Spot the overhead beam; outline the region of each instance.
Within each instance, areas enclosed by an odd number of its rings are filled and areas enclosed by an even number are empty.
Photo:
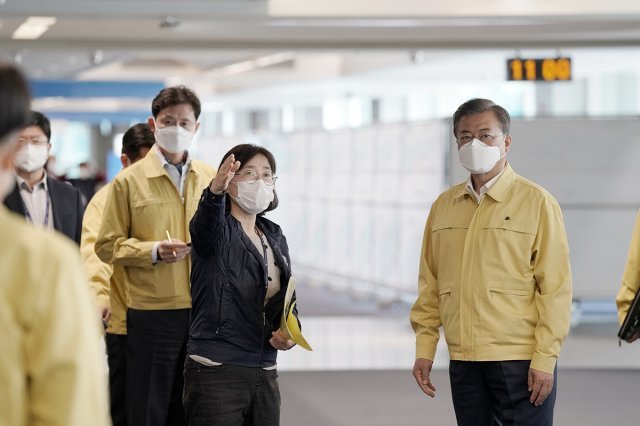
[[[270,0],[269,4],[269,16],[292,17],[415,17],[500,16],[529,16],[568,15],[635,14],[640,13],[640,2],[636,0],[496,0],[487,1],[467,0],[405,0],[383,1],[359,0],[331,0],[313,1],[291,0]]]
[[[180,17],[216,18],[227,17],[263,17],[267,15],[267,0],[219,0],[197,1],[141,0],[13,0],[7,0],[5,4],[0,7],[0,14],[4,16],[19,15],[80,17],[108,18],[117,17],[125,18],[146,17],[157,15],[159,19],[166,15],[172,15]]]
[[[383,40],[306,41],[288,40],[268,40],[264,41],[248,40],[196,41],[176,41],[169,43],[165,40],[160,42],[146,41],[134,41],[126,43],[108,41],[90,42],[75,40],[40,40],[36,43],[20,41],[3,41],[0,54],[26,50],[30,52],[46,52],[52,50],[72,51],[83,50],[92,51],[97,49],[116,52],[155,51],[164,52],[174,50],[189,52],[200,52],[226,50],[313,50],[367,49],[371,50],[388,49],[481,49],[556,48],[639,47],[640,43],[640,36],[621,37],[613,39],[583,38],[579,40],[525,40],[521,41],[505,40],[402,40],[395,41]]]

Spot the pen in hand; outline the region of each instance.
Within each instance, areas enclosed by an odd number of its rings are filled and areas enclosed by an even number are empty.
[[[168,230],[166,230],[166,233],[169,243],[172,244],[172,240]],[[172,253],[175,259],[177,256],[175,250],[176,249],[172,249]]]

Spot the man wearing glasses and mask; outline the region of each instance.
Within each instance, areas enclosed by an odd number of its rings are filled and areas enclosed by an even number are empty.
[[[439,327],[443,327],[451,361],[449,370],[454,408],[459,425],[535,425],[552,424],[556,389],[556,361],[570,325],[572,290],[568,245],[561,212],[557,201],[541,187],[517,175],[505,159],[511,146],[510,117],[505,109],[486,99],[472,99],[459,107],[453,117],[453,129],[457,142],[459,162],[471,173],[468,181],[444,191],[431,207],[424,234],[419,277],[419,294],[411,312],[411,322],[416,335],[416,357],[413,374],[421,390],[430,397],[435,396],[436,388],[429,378],[439,337]]]
[[[6,198],[5,205],[12,211],[26,218],[28,222],[45,228],[57,230],[78,244],[80,243],[82,223],[84,208],[84,200],[79,190],[73,187],[47,175],[45,168],[46,163],[49,157],[51,132],[49,118],[36,111],[32,111],[29,124],[21,133],[18,139],[20,146],[14,161],[16,169],[16,184],[13,191]]]

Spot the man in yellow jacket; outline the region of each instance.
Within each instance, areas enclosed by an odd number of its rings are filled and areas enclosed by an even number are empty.
[[[27,82],[15,68],[0,63],[0,234],[7,243],[0,246],[0,328],[2,335],[2,349],[0,353],[0,425],[22,426],[34,425],[83,426],[90,425],[105,426],[110,424],[107,405],[107,392],[101,351],[99,326],[89,292],[83,282],[77,247],[64,237],[29,225],[23,218],[11,212],[1,203],[14,186],[13,162],[18,149],[17,134],[28,122],[30,108]]]
[[[418,297],[411,311],[411,323],[416,335],[416,358],[413,374],[422,391],[433,398],[436,389],[429,377],[439,338],[439,327],[443,327],[451,359],[449,369],[454,407],[459,425],[493,425],[495,420],[506,424],[533,425],[552,424],[555,398],[556,362],[563,342],[569,330],[572,292],[568,245],[560,209],[555,199],[541,187],[517,175],[504,158],[511,147],[510,117],[505,109],[486,99],[472,99],[459,107],[453,117],[453,130],[457,140],[459,162],[471,173],[468,181],[446,190],[432,205],[425,229],[420,264]]]
[[[181,398],[183,383],[182,376],[191,303],[189,278],[190,266],[189,223],[197,207],[202,191],[215,175],[213,168],[197,160],[192,160],[188,149],[199,126],[200,102],[196,95],[184,86],[164,88],[154,99],[149,124],[157,142],[146,157],[119,173],[112,182],[95,248],[100,260],[123,268],[123,282],[128,296],[127,325],[127,365],[126,396],[127,418],[130,425],[184,425],[184,414]]]
[[[83,219],[81,242],[81,258],[91,287],[95,294],[102,321],[107,326],[105,338],[109,371],[110,404],[113,426],[127,426],[126,413],[125,381],[126,377],[126,293],[123,281],[123,267],[118,265],[114,267],[101,261],[95,252],[95,243],[101,224],[110,184],[107,184],[96,193],[87,205]],[[145,157],[154,143],[154,137],[147,123],[139,123],[128,129],[123,135],[121,161],[123,169]]]
[[[629,310],[634,298],[640,287],[640,213],[638,213],[635,224],[628,253],[625,269],[623,274],[622,283],[616,299],[619,321],[621,325]],[[632,342],[636,340],[640,337],[640,333],[635,333],[628,342]]]

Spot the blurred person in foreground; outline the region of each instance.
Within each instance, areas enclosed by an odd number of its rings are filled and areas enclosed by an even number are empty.
[[[459,425],[552,425],[557,379],[556,361],[570,326],[572,291],[569,249],[560,208],[556,200],[546,190],[516,174],[505,158],[512,144],[509,113],[488,99],[473,99],[461,105],[453,116],[453,129],[457,142],[459,161],[471,175],[468,180],[443,192],[431,207],[424,233],[418,285],[419,294],[409,316],[416,335],[416,359],[412,373],[423,392],[433,398],[436,390],[430,376],[439,336],[439,327],[443,327],[450,357],[449,372],[454,408]]]
[[[77,248],[65,238],[30,225],[0,204],[0,233],[6,243],[0,247],[0,268],[2,275],[0,282],[0,327],[3,337],[3,349],[0,353],[0,398],[3,407],[0,411],[0,425],[17,425],[102,426],[111,424],[109,418],[104,360],[101,350],[99,326],[90,294],[83,280]],[[14,162],[21,146],[18,140],[21,132],[30,122],[30,102],[27,83],[19,71],[12,66],[0,63],[0,198],[4,199],[15,185]]]
[[[123,267],[118,265],[114,266],[102,262],[95,252],[95,243],[101,224],[110,186],[108,183],[96,193],[87,205],[83,221],[81,245],[81,256],[90,285],[95,294],[101,318],[106,327],[106,343],[109,371],[110,405],[112,418],[114,426],[126,426],[126,399],[125,394],[126,384],[126,292]],[[145,157],[154,144],[154,136],[147,123],[139,123],[128,129],[123,135],[121,159],[123,170]]]

